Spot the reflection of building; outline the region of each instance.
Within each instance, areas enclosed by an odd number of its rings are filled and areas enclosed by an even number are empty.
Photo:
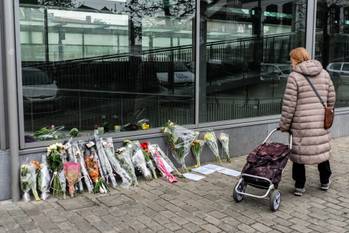
[[[314,22],[312,16],[307,23],[305,15],[313,13],[314,1],[296,0],[200,0],[200,19],[196,19],[198,1],[146,1],[84,0],[82,5],[79,1],[47,1],[47,8],[40,5],[41,1],[31,0],[19,0],[18,19],[10,12],[4,10],[13,7],[13,0],[3,0],[0,5],[0,43],[0,72],[6,82],[0,84],[0,129],[18,126],[18,130],[0,130],[0,169],[8,174],[10,158],[18,158],[17,154],[9,156],[8,149],[14,154],[19,149],[22,161],[29,156],[37,157],[51,141],[38,141],[34,133],[39,129],[50,125],[63,126],[65,135],[74,126],[80,130],[84,139],[91,135],[94,128],[103,126],[114,138],[118,146],[124,138],[147,137],[165,147],[159,128],[169,119],[181,124],[200,129],[208,127],[225,131],[232,136],[232,154],[242,154],[252,149],[269,130],[277,125],[283,92],[289,71],[289,52],[292,48],[308,45],[308,49],[325,64],[341,64],[349,60],[348,21],[348,4],[326,5],[320,0],[317,8],[316,35],[312,35]],[[338,107],[349,106],[346,77],[335,72],[337,77]],[[9,198],[9,176],[4,175],[0,180],[0,199]],[[138,128],[136,123],[143,119],[148,119],[153,129],[146,132],[129,130]],[[335,136],[346,135],[342,128],[335,130]],[[122,133],[111,132],[116,125],[121,125]],[[343,113],[335,123],[340,124],[348,115]],[[204,159],[209,160],[209,154],[204,154]],[[15,160],[13,172],[17,169]],[[14,89],[7,89],[7,84]]]

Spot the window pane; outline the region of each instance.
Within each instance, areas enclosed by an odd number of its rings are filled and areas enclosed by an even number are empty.
[[[349,0],[338,1],[322,0],[318,0],[317,3],[316,36],[315,51],[315,57],[322,62],[323,66],[326,67],[331,77],[335,87],[336,93],[336,107],[342,107],[349,106],[349,97],[348,93],[349,83],[349,66],[343,62],[349,62]],[[343,64],[342,71],[339,69]]]
[[[202,23],[201,44],[200,81],[200,122],[207,122],[276,114],[280,113],[283,93],[290,70],[289,54],[290,50],[296,47],[304,46],[305,40],[306,0],[282,1],[223,1],[209,1],[201,0]]]
[[[195,57],[193,51],[195,39],[194,30],[195,0],[175,0],[135,1],[113,0],[62,0],[58,1],[20,0],[20,20],[24,114],[24,121],[26,142],[68,137],[70,129],[78,128],[82,136],[89,136],[96,132],[116,132],[121,131],[140,130],[143,122],[148,122],[152,128],[163,126],[168,119],[181,124],[194,124]],[[51,131],[48,137],[37,136],[45,131]],[[52,128],[59,129],[58,133],[52,133]],[[41,5],[45,1],[45,6]]]

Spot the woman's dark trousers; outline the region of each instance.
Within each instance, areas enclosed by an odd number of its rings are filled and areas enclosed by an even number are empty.
[[[293,163],[292,172],[292,177],[295,182],[295,188],[304,188],[305,182],[306,182],[305,165],[303,164]],[[321,184],[325,184],[329,183],[329,179],[332,173],[331,170],[329,161],[328,160],[318,164],[318,168],[320,176],[320,180]]]

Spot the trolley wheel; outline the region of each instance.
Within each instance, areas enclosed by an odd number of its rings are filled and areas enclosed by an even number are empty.
[[[273,190],[270,196],[270,209],[273,211],[275,211],[279,209],[281,201],[281,193],[277,190]]]
[[[236,187],[238,191],[243,192],[246,190],[246,185],[244,181],[239,182],[241,183],[238,182],[234,187],[233,194],[233,198],[237,203],[242,201],[244,199],[244,195],[240,194],[236,192]]]

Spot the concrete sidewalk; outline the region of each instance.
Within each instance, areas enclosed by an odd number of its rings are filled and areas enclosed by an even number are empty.
[[[331,160],[333,173],[331,189],[327,192],[320,191],[318,174],[316,166],[307,166],[307,176],[306,193],[301,197],[296,197],[292,194],[293,188],[293,182],[291,178],[291,163],[288,164],[279,187],[282,194],[282,201],[279,211],[272,213],[269,209],[269,202],[265,200],[257,200],[249,198],[240,203],[235,203],[231,196],[233,186],[238,179],[217,173],[209,175],[203,180],[196,182],[180,179],[177,184],[169,184],[164,179],[160,179],[148,182],[141,182],[139,186],[128,190],[114,190],[106,195],[83,194],[73,199],[61,200],[51,199],[45,202],[32,202],[28,203],[20,202],[15,204],[8,201],[0,203],[0,232],[29,232],[33,233],[46,232],[82,232],[86,233],[99,232],[230,232],[300,232],[304,233],[313,232],[349,232],[349,137],[333,140],[333,156]],[[232,163],[223,165],[240,170],[244,164],[246,157],[233,158]]]

